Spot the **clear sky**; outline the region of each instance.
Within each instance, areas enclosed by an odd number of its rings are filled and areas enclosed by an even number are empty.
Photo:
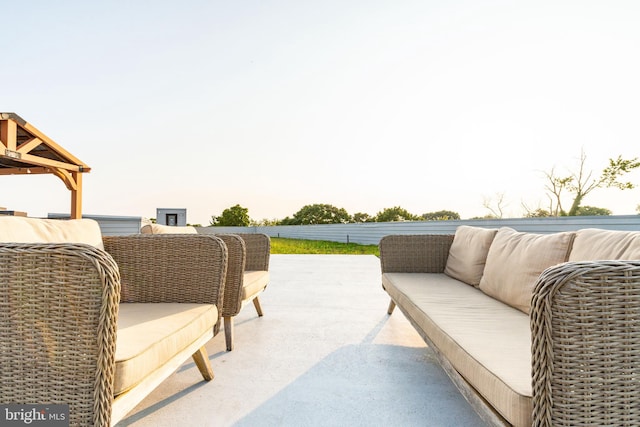
[[[155,217],[156,208],[187,208],[188,222],[208,224],[210,217],[237,203],[247,208],[252,219],[285,218],[307,204],[322,203],[373,215],[387,207],[400,206],[415,214],[444,210],[454,210],[464,218],[488,214],[482,202],[504,192],[506,216],[522,216],[521,202],[531,207],[547,207],[543,172],[555,167],[559,175],[576,168],[582,148],[587,156],[587,169],[600,173],[610,157],[640,157],[640,2],[611,0],[461,1],[398,0],[248,1],[1,1],[0,111],[15,112],[93,168],[84,178],[84,213]],[[2,177],[0,206],[37,216],[69,211],[70,195],[63,183],[53,176]],[[622,190],[595,190],[583,204],[608,208],[615,214],[633,214],[640,201],[640,189]],[[640,185],[640,171],[628,177]]]

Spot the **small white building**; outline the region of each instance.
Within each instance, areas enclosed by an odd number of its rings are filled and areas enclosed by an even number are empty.
[[[187,226],[187,217],[186,208],[157,208],[156,212],[156,223],[158,224],[172,226]]]

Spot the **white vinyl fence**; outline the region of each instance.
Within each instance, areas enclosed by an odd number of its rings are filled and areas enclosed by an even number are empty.
[[[420,221],[373,223],[339,224],[287,226],[218,227],[214,227],[219,233],[263,233],[272,237],[276,237],[343,242],[350,242],[362,244],[378,244],[381,238],[386,235],[397,234],[453,234],[458,226],[466,225],[490,228],[510,227],[519,231],[524,231],[536,233],[550,233],[562,231],[569,231],[587,228],[595,228],[615,230],[633,230],[640,231],[640,215],[620,215],[618,216],[590,216],[539,218],[523,218],[480,220]]]

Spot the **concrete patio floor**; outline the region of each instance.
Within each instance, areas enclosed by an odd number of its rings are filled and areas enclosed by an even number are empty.
[[[261,299],[264,317],[258,318],[252,305],[245,307],[235,321],[235,350],[226,352],[223,330],[206,346],[216,377],[212,382],[204,382],[193,362],[189,361],[155,390],[117,426],[155,427],[170,426],[480,426],[484,425],[438,364],[424,342],[398,309],[391,317],[386,314],[388,297],[381,287],[379,258],[369,255],[271,255],[271,282]]]

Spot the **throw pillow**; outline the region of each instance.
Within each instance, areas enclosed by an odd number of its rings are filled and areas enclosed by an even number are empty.
[[[640,259],[640,232],[634,231],[619,231],[596,229],[583,229],[576,232],[575,240],[568,261],[622,260],[636,260]]]
[[[487,294],[528,314],[530,310],[530,306],[533,288],[540,274],[548,267],[567,261],[575,234],[574,232],[565,232],[550,234],[538,234],[518,232],[510,228],[504,227],[499,229],[489,250],[483,276],[478,287]]]
[[[456,230],[452,244],[450,248],[444,273],[451,277],[466,283],[477,287],[479,284],[484,271],[486,259],[492,242],[498,230],[467,226],[459,226]]]

